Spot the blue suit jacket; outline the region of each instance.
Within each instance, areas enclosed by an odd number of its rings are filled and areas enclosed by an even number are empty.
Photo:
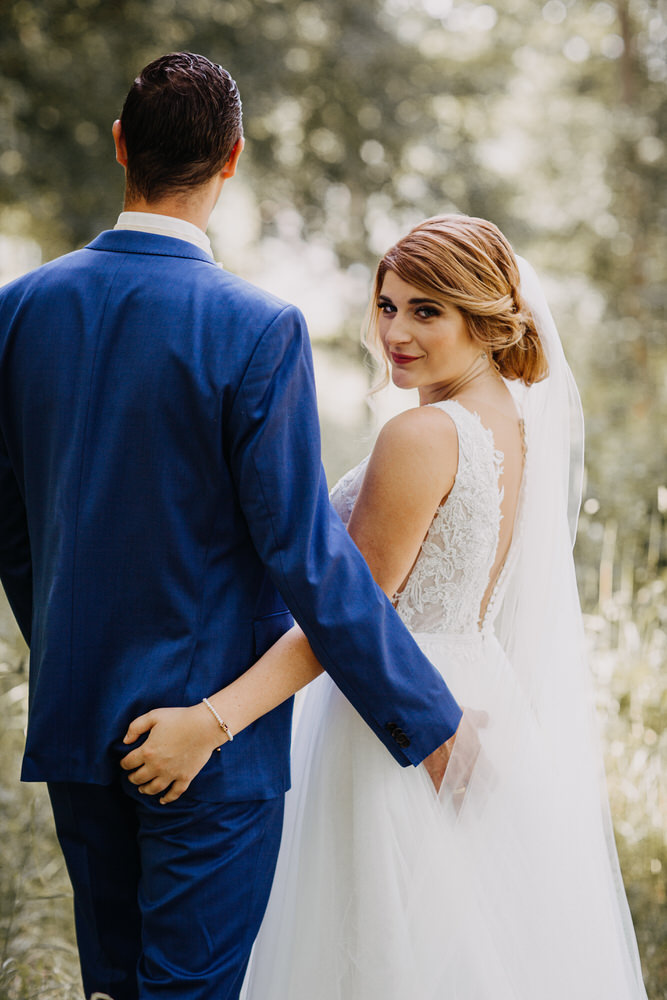
[[[27,780],[109,782],[118,771],[119,743],[131,718],[153,707],[192,704],[238,677],[292,623],[288,609],[302,626],[323,666],[400,763],[417,763],[454,731],[461,713],[438,673],[422,655],[372,578],[364,561],[329,504],[321,461],[310,346],[301,313],[218,267],[199,248],[179,239],[129,231],[108,231],[82,250],[53,261],[0,291],[0,576],[20,627],[31,647],[29,727],[22,776]],[[214,800],[262,798],[281,793],[289,783],[290,702],[252,725],[211,760],[196,780],[200,795]]]

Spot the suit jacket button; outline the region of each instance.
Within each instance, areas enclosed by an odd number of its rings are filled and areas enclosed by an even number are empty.
[[[388,724],[386,728],[388,729],[396,743],[402,747],[406,747],[410,745],[410,741],[402,729],[395,724]]]

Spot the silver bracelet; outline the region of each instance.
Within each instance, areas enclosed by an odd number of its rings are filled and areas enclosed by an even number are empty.
[[[203,703],[215,718],[218,724],[225,734],[229,742],[233,742],[233,736],[229,727],[226,722],[224,722],[216,710],[205,696],[202,700]],[[217,749],[220,750],[219,746]]]

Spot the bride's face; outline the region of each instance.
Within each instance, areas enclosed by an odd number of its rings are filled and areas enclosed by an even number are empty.
[[[427,403],[440,399],[450,386],[463,375],[480,353],[480,348],[470,335],[463,313],[447,301],[407,283],[390,270],[385,274],[377,305],[379,312],[379,332],[382,344],[391,367],[392,380],[397,387],[406,389],[419,388],[420,402]]]

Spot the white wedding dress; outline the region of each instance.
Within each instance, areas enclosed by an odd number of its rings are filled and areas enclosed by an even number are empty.
[[[325,674],[308,687],[293,738],[293,775],[276,878],[244,988],[243,1000],[625,1000],[645,998],[638,956],[617,863],[594,742],[589,741],[590,706],[578,666],[575,686],[573,661],[581,655],[579,631],[571,629],[563,646],[563,607],[548,611],[539,631],[555,626],[540,657],[547,676],[535,684],[517,645],[518,666],[499,641],[516,600],[526,546],[539,547],[524,484],[509,555],[480,625],[480,610],[495,557],[501,519],[500,475],[503,458],[477,416],[453,400],[436,404],[452,418],[458,432],[459,462],[454,487],[435,517],[405,587],[396,600],[397,611],[426,655],[438,668],[461,705],[487,713],[487,725],[475,727],[484,717],[467,711],[441,791],[437,796],[424,768],[400,767]],[[364,475],[364,461],[337,484],[331,498],[344,522],[348,520]],[[562,664],[549,679],[549,656],[557,652]],[[561,573],[555,562],[542,568],[551,580]],[[529,432],[525,478],[531,471],[531,436]],[[559,551],[559,536],[544,541]],[[539,589],[539,566],[531,591]]]

